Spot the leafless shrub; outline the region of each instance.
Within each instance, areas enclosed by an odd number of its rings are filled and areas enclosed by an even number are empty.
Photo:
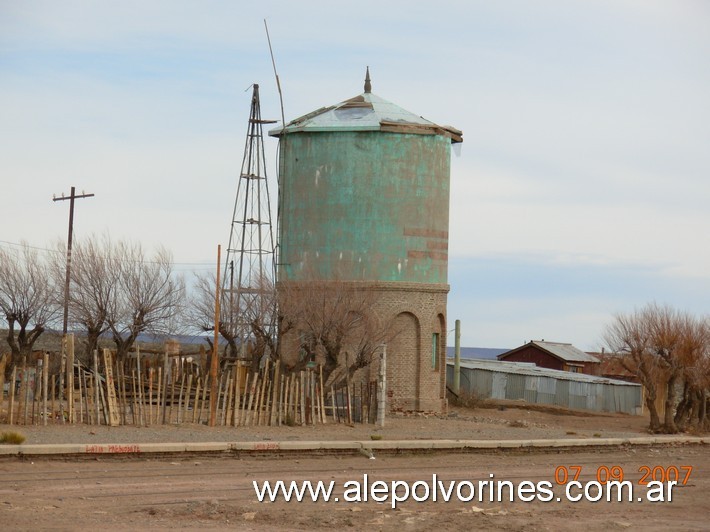
[[[453,406],[474,409],[481,406],[484,402],[484,398],[475,392],[465,390],[461,390],[458,396],[452,395],[450,402]]]

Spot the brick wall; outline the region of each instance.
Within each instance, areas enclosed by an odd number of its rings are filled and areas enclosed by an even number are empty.
[[[445,353],[446,349],[446,305],[449,286],[442,284],[433,285],[427,284],[387,282],[350,282],[346,284],[372,293],[372,311],[381,324],[386,325],[390,331],[387,343],[387,384],[388,404],[389,410],[442,411],[446,409]],[[288,363],[293,363],[298,355],[298,334],[294,331],[283,336],[281,357]],[[369,370],[360,373],[363,378],[375,381],[380,367],[376,356]],[[438,334],[435,353],[433,353],[433,334]],[[306,293],[308,285],[301,283]],[[328,285],[320,281],[319,286]]]

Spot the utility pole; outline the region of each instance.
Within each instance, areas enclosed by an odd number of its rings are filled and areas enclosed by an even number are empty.
[[[210,409],[209,426],[214,428],[216,421],[216,415],[218,406],[218,387],[217,376],[219,361],[218,362],[219,350],[220,310],[220,273],[221,251],[221,245],[218,245],[217,252],[217,268],[215,288],[215,304],[214,327],[213,348],[210,367]]]
[[[70,194],[67,198],[62,192],[62,197],[53,197],[53,201],[58,201],[69,200],[70,204],[68,238],[67,250],[64,298],[63,334],[66,337],[68,326],[68,307],[70,282],[72,245],[73,233],[74,199],[93,197],[94,193],[86,194],[82,191],[82,194],[76,195],[74,186],[72,186]]]
[[[69,200],[70,204],[68,238],[66,264],[66,271],[64,293],[64,304],[63,327],[60,380],[59,386],[60,404],[59,403],[61,423],[64,423],[63,400],[64,395],[63,390],[64,385],[63,380],[66,362],[66,353],[68,322],[69,293],[70,287],[71,262],[73,231],[74,200],[84,198],[93,197],[94,193],[88,194],[82,192],[79,196],[75,192],[75,187],[72,185],[70,194],[67,198],[63,193],[61,197],[53,196],[53,201],[58,201]],[[67,368],[73,372],[73,368]],[[67,379],[68,384],[71,379]]]
[[[455,320],[455,356],[453,380],[453,389],[454,393],[458,396],[460,392],[460,370],[461,352],[460,347],[461,324],[460,320]]]

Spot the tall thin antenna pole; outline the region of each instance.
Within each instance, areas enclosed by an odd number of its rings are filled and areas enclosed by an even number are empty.
[[[277,209],[276,230],[277,240],[276,238],[275,257],[276,271],[274,280],[276,285],[279,276],[280,254],[282,203],[283,193],[283,158],[281,151],[285,149],[286,140],[285,137],[285,131],[286,125],[282,91],[276,66],[271,42],[266,19],[264,19],[264,23],[271,59],[279,96],[282,121],[282,132],[278,139],[281,146],[278,152],[277,187]]]
[[[282,127],[286,127],[285,121],[285,117],[282,92],[280,84],[280,80],[277,71],[274,56],[267,24],[266,19],[264,19],[264,23],[268,42],[271,59],[276,81],[278,93],[279,93],[280,104],[282,120]]]

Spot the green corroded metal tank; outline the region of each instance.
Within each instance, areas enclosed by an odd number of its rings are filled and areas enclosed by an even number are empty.
[[[279,278],[281,282],[313,280],[364,281],[447,284],[447,274],[450,174],[450,149],[452,142],[462,142],[461,132],[450,127],[443,127],[405,110],[371,93],[368,72],[364,93],[333,106],[317,110],[269,133],[280,138],[280,178]]]

